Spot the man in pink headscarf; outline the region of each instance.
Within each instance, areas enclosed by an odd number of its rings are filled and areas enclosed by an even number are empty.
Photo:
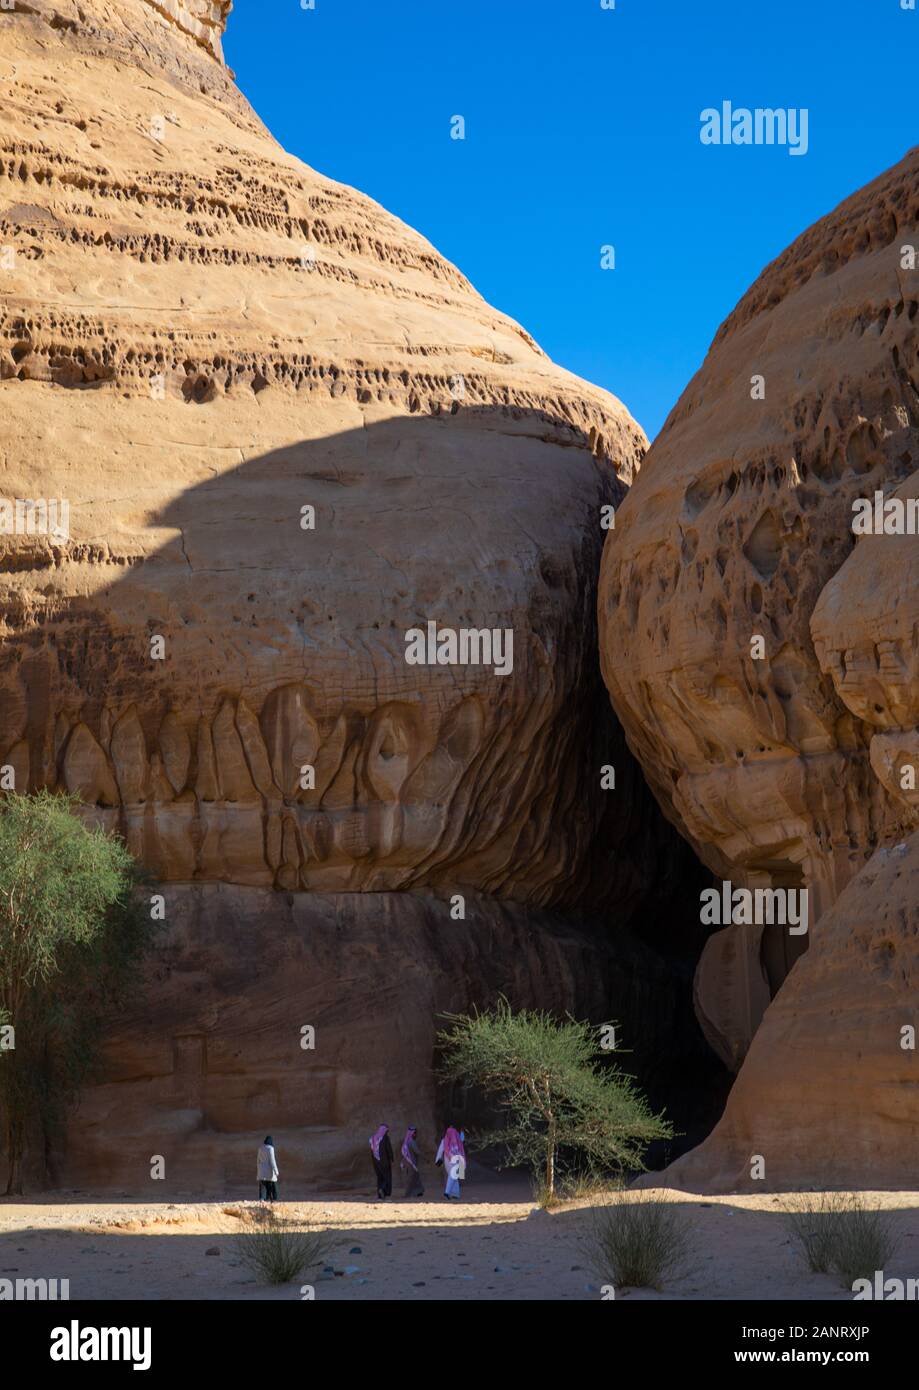
[[[460,1183],[466,1177],[466,1158],[464,1146],[464,1131],[458,1131],[452,1126],[448,1126],[440,1143],[435,1160],[437,1164],[443,1164],[445,1176],[445,1196],[448,1200],[452,1199],[459,1200],[461,1194]]]
[[[389,1125],[381,1124],[369,1141],[374,1169],[376,1175],[378,1198],[382,1200],[391,1195],[392,1189],[392,1174],[393,1152],[388,1133]]]
[[[409,1126],[406,1131],[401,1148],[401,1167],[406,1176],[406,1182],[404,1196],[407,1199],[423,1196],[424,1191],[420,1168],[419,1151],[417,1141],[417,1126]]]

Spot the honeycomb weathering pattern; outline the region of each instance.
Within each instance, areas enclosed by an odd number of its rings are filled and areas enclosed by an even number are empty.
[[[854,498],[916,497],[919,472],[919,273],[906,268],[919,241],[919,152],[914,152],[807,232],[762,275],[717,335],[708,357],[656,440],[607,540],[600,580],[601,656],[611,698],[662,806],[718,876],[744,886],[807,886],[811,893],[810,943],[782,983],[767,980],[761,928],[729,927],[708,939],[696,976],[697,1011],[711,1043],[736,1067],[749,1050],[722,1120],[704,1145],[669,1168],[667,1181],[708,1190],[762,1187],[749,1179],[752,1155],[764,1154],[769,1186],[839,1183],[903,1184],[911,1180],[915,1053],[899,1045],[919,980],[915,880],[917,797],[900,775],[919,755],[919,614],[914,535],[852,535]],[[765,636],[766,660],[752,661],[750,638]],[[765,400],[750,397],[753,376],[765,378]]]
[[[86,816],[120,833],[164,884],[220,884],[243,921],[251,894],[399,892],[385,918],[394,973],[402,968],[397,923],[415,919],[410,890],[472,891],[543,907],[615,902],[617,922],[635,915],[662,845],[669,845],[611,719],[596,664],[596,578],[602,541],[600,508],[625,494],[647,443],[619,401],[553,365],[521,327],[491,307],[427,241],[362,194],[318,174],[278,147],[233,84],[218,45],[228,5],[117,0],[36,0],[0,17],[0,78],[11,90],[0,109],[0,242],[16,253],[0,284],[1,496],[68,499],[71,535],[0,537],[0,762],[15,767],[17,788],[66,788],[83,798]],[[514,667],[504,678],[483,667],[407,667],[403,632],[430,619],[444,626],[513,629]],[[538,917],[530,951],[513,969],[520,999],[539,1000]],[[211,964],[190,1030],[217,1026],[220,981]],[[376,985],[365,953],[345,987],[356,1015]],[[378,1121],[370,1082],[349,1115],[353,1126]],[[497,958],[520,947],[499,917],[493,936]],[[600,791],[600,765],[616,765],[620,800]],[[419,1051],[415,1081],[427,1087],[431,1057]],[[303,506],[316,507],[316,530],[301,529]],[[138,1100],[126,1079],[117,1094],[128,1109]],[[302,766],[315,767],[315,787],[300,790]],[[154,638],[165,638],[165,661],[150,660]]]
[[[865,535],[823,590],[810,623],[820,667],[832,677],[840,700],[871,730],[870,765],[895,802],[898,843],[880,847],[821,920],[809,948],[766,1013],[730,1098],[723,1118],[708,1141],[669,1169],[672,1182],[731,1190],[749,1187],[750,1154],[769,1154],[767,1173],[771,1186],[796,1186],[806,1181],[860,1187],[870,1172],[873,1188],[906,1183],[914,1167],[913,1137],[919,1118],[915,1050],[903,1046],[903,1029],[915,1026],[915,1003],[919,982],[919,795],[915,789],[919,754],[919,574],[915,562],[916,535]],[[917,472],[891,494],[902,500],[919,496]]]
[[[4,495],[69,498],[71,542],[7,540],[0,753],[17,768],[19,786],[62,786],[81,795],[162,876],[334,891],[450,880],[543,902],[567,894],[583,875],[602,797],[581,794],[590,723],[562,715],[579,690],[593,691],[593,597],[601,505],[620,496],[644,450],[644,436],[617,400],[554,367],[519,326],[494,311],[427,242],[363,196],[321,177],[281,151],[241,100],[225,70],[144,0],[78,8],[85,19],[48,29],[50,10],[1,20],[22,103],[3,112],[2,225],[18,256],[0,308],[4,410],[11,440]],[[514,673],[500,679],[483,667],[407,667],[404,631],[433,619],[443,625],[515,629]],[[86,78],[58,80],[61,51],[80,55]],[[112,67],[110,47],[138,34],[126,69]],[[149,660],[148,637],[166,637],[162,670]],[[303,764],[316,764],[315,791],[296,787]],[[51,114],[37,137],[23,106]],[[300,529],[302,506],[316,507],[316,532]]]
[[[810,640],[809,621],[821,592],[852,550],[852,498],[901,483],[918,464],[916,347],[919,276],[900,270],[900,244],[919,224],[919,153],[915,152],[810,230],[766,270],[719,332],[706,361],[669,417],[617,519],[604,553],[600,598],[601,659],[612,699],[661,803],[715,873],[741,881],[799,874],[824,910],[890,830],[894,808],[869,773],[869,730],[841,704]],[[750,660],[750,638],[760,632],[766,639],[766,660]],[[751,400],[751,376],[766,378],[766,401]]]

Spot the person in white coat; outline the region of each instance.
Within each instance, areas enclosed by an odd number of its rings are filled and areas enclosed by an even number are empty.
[[[263,1144],[259,1146],[257,1158],[257,1174],[259,1185],[259,1200],[275,1201],[277,1197],[277,1190],[276,1185],[279,1178],[279,1172],[272,1139],[270,1135],[265,1137]]]
[[[443,1164],[445,1179],[445,1198],[449,1200],[459,1200],[461,1193],[460,1184],[466,1174],[466,1158],[464,1146],[464,1131],[457,1131],[454,1126],[449,1126],[440,1142],[435,1159],[437,1165]]]

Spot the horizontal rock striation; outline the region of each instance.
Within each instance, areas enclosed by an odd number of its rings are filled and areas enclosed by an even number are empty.
[[[183,33],[187,34],[219,60],[223,61],[221,41],[233,0],[147,0],[154,10],[176,25]]]
[[[0,496],[67,501],[68,533],[0,535],[0,764],[14,768],[18,789],[48,786],[74,791],[165,880],[208,879],[321,892],[455,882],[537,902],[574,900],[596,874],[587,852],[609,806],[599,789],[599,766],[625,758],[615,730],[601,722],[592,646],[601,507],[620,498],[644,451],[644,435],[614,398],[556,368],[518,325],[492,309],[425,240],[364,196],[322,177],[279,149],[236,92],[228,74],[180,30],[222,19],[227,7],[124,1],[83,5],[62,28],[47,7],[0,16],[17,97],[0,112],[0,238],[12,255],[0,286],[0,383],[8,448],[0,475]],[[432,620],[445,628],[512,632],[513,667],[407,665],[405,632]]]

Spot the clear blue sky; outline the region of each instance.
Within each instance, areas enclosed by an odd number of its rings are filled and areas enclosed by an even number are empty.
[[[652,437],[699,365],[719,324],[763,267],[807,226],[919,143],[919,11],[902,11],[899,0],[622,0],[609,12],[596,0],[315,0],[315,10],[301,9],[299,0],[236,0],[226,39],[226,56],[248,98],[282,144],[322,173],[363,190],[418,230],[459,267],[490,302],[522,323],[558,363],[618,394]],[[809,108],[809,153],[799,158],[778,147],[704,147],[699,140],[700,112],[727,99],[736,106]],[[450,139],[450,117],[460,113],[466,120],[466,140]],[[615,245],[616,270],[600,270],[600,247]]]

